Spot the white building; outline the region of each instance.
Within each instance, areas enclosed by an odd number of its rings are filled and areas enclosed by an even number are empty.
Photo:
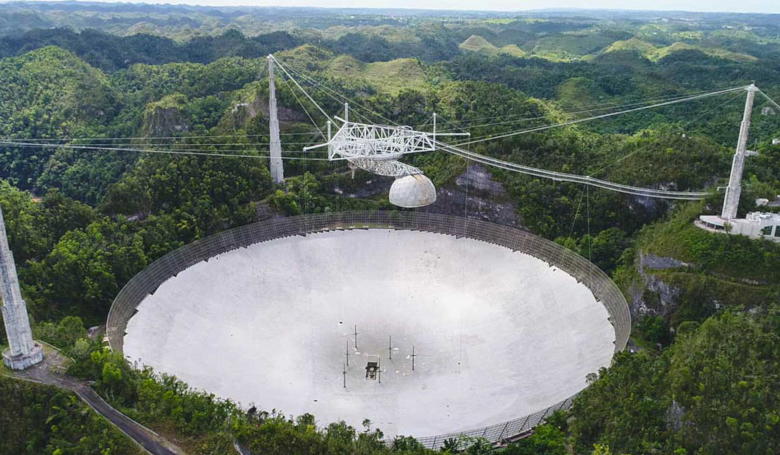
[[[780,214],[761,212],[750,212],[745,219],[733,218],[735,219],[725,220],[719,216],[709,215],[704,215],[695,223],[700,227],[710,231],[720,232],[747,236],[754,239],[763,238],[780,243]]]

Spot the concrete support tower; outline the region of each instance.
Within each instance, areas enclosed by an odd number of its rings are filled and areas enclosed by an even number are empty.
[[[281,154],[280,131],[277,112],[277,104],[275,92],[274,60],[272,55],[268,55],[269,73],[269,119],[270,141],[270,171],[274,183],[284,183],[283,164]]]
[[[725,220],[729,220],[737,218],[737,211],[739,203],[741,191],[741,183],[744,167],[748,137],[755,94],[757,90],[756,86],[752,84],[747,88],[748,93],[737,148],[734,157],[728,186],[726,190],[723,208],[721,218]]]
[[[2,314],[10,348],[5,350],[2,354],[5,365],[12,370],[21,370],[43,361],[43,353],[42,346],[34,342],[32,334],[25,302],[22,298],[13,256],[9,248],[2,211],[0,208],[0,285],[2,293]]]

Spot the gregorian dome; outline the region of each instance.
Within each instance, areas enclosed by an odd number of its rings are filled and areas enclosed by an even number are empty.
[[[436,189],[430,179],[421,174],[414,174],[396,179],[391,187],[389,194],[389,199],[391,203],[397,206],[407,208],[415,208],[430,205],[436,201]]]

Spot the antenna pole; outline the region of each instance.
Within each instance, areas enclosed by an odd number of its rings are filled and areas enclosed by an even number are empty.
[[[354,342],[355,348],[357,351],[358,347],[357,338],[358,334],[357,330],[357,326],[355,325],[354,338]]]
[[[389,355],[389,359],[392,360],[392,337],[390,334],[389,339],[389,349],[388,347]]]
[[[382,358],[378,359],[378,367],[377,371],[378,377],[378,381],[381,385],[381,359]]]
[[[736,219],[741,192],[741,183],[744,167],[745,158],[752,112],[755,94],[758,89],[753,83],[747,89],[748,93],[736,151],[733,160],[729,183],[725,195],[721,218],[727,220]]]
[[[412,371],[416,370],[415,369],[415,356],[416,358],[415,352],[415,348],[413,345],[413,352],[411,358],[412,356]]]
[[[346,348],[345,352],[346,358],[346,366],[349,366],[349,343],[347,340],[346,344]]]
[[[343,388],[346,388],[346,365],[343,364]]]

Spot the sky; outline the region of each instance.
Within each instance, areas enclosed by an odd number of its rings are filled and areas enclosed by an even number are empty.
[[[338,8],[413,8],[459,10],[519,11],[533,9],[562,8],[655,10],[676,11],[780,13],[780,0],[568,0],[392,0],[123,0],[130,3],[151,3],[192,4],[214,6],[308,6]],[[114,2],[109,0],[97,0],[104,1]]]

